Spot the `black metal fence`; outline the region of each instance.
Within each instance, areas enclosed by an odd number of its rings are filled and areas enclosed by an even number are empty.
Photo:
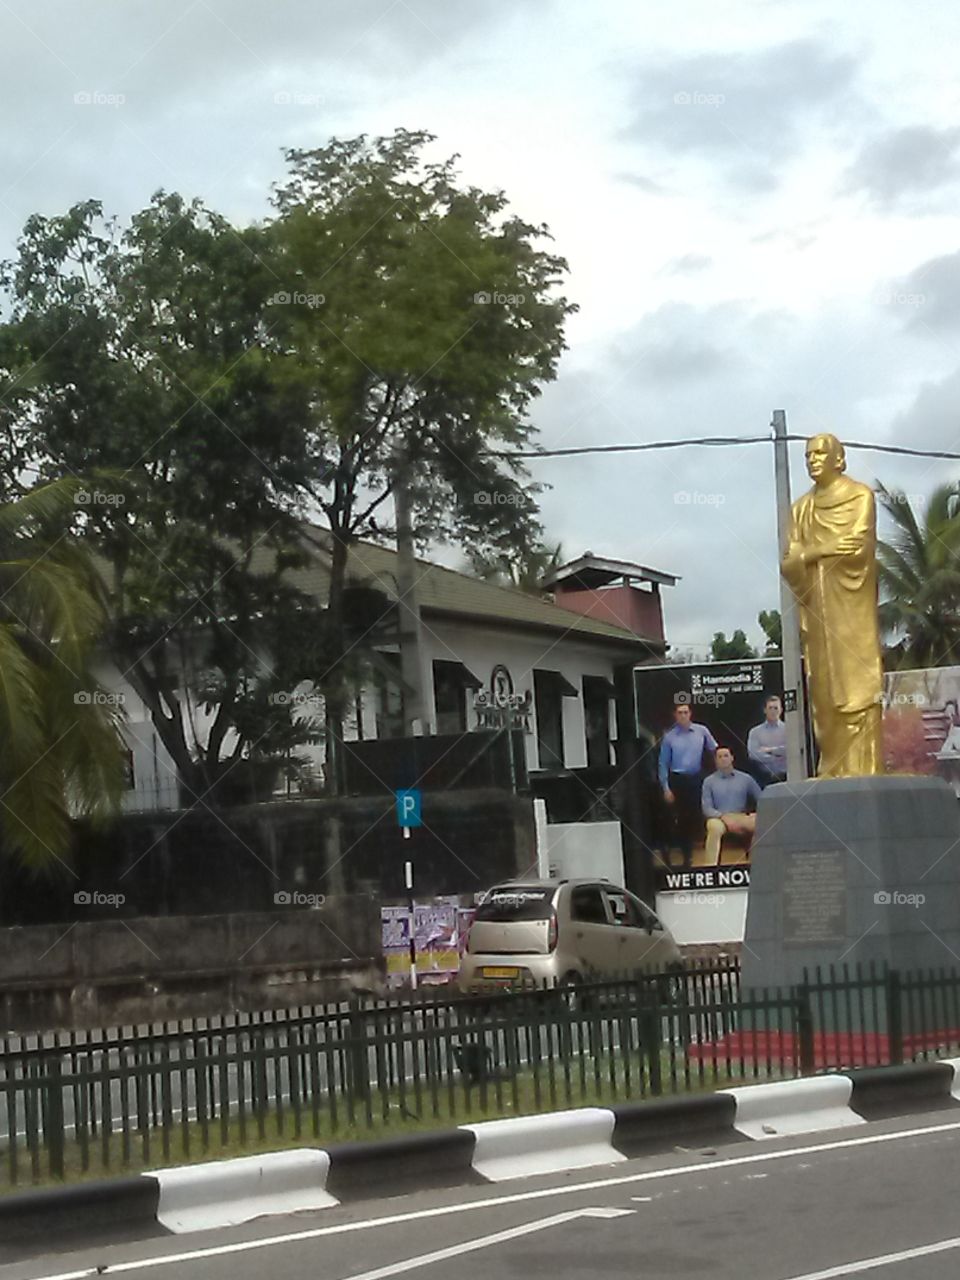
[[[724,963],[569,987],[459,997],[441,989],[393,1000],[357,999],[338,1004],[157,1025],[0,1038],[0,1188],[135,1169],[287,1145],[374,1136],[557,1108],[718,1088],[839,1067],[896,1062],[960,1047],[960,971],[905,975],[871,969],[816,972],[795,989],[742,991],[736,964]]]

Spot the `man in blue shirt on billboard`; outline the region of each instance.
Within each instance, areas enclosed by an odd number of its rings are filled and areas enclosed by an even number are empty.
[[[770,783],[785,781],[787,774],[786,749],[786,727],[781,718],[782,704],[778,695],[769,695],[764,702],[765,721],[750,729],[747,740],[747,750],[750,763],[762,788]]]
[[[745,850],[748,854],[756,823],[755,809],[762,791],[753,776],[734,768],[733,753],[729,748],[721,746],[716,749],[716,771],[704,780],[702,791],[702,809],[706,822],[706,858],[709,865],[719,865],[722,838],[727,831],[745,837]]]
[[[691,867],[693,846],[702,836],[701,794],[704,772],[704,754],[716,751],[716,741],[706,726],[693,723],[689,694],[676,694],[675,723],[664,735],[660,747],[658,775],[664,798],[671,810],[676,842],[682,854],[684,867]]]

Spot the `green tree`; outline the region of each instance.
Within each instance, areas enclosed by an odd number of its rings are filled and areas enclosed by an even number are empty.
[[[484,580],[495,584],[515,588],[528,594],[543,595],[543,577],[563,564],[565,556],[560,542],[552,545],[538,541],[514,554],[485,553],[478,551],[468,558],[469,571]]]
[[[201,206],[160,192],[121,235],[94,201],[78,205],[60,218],[30,218],[4,278],[12,300],[10,319],[0,332],[0,435],[9,456],[49,477],[110,472],[90,485],[85,502],[75,506],[76,528],[95,545],[107,581],[110,624],[104,637],[113,658],[143,700],[189,794],[214,797],[221,782],[266,757],[287,756],[298,733],[305,741],[314,731],[289,704],[269,700],[303,674],[302,664],[281,669],[270,656],[294,614],[307,613],[320,636],[323,625],[307,597],[292,586],[287,576],[307,561],[296,516],[306,489],[304,405],[277,371],[282,359],[268,344],[266,300],[277,281],[266,264],[269,236],[260,228],[237,229]]]
[[[882,631],[890,642],[886,655],[887,664],[895,668],[930,667],[960,664],[960,487],[955,482],[936,487],[919,517],[904,492],[877,486],[881,508],[892,524],[891,536],[878,542],[879,577],[881,596],[879,615]]]
[[[753,658],[757,656],[755,650],[749,643],[743,630],[737,629],[728,640],[724,632],[715,632],[711,645],[710,658],[714,661],[723,661]]]
[[[460,183],[452,159],[434,163],[423,156],[432,136],[400,129],[388,138],[337,140],[320,149],[288,151],[289,177],[276,191],[275,270],[280,280],[270,318],[276,342],[289,358],[290,374],[310,404],[308,451],[315,461],[315,498],[329,525],[332,550],[328,621],[337,651],[343,652],[343,601],[350,547],[358,538],[383,534],[378,521],[399,480],[407,489],[420,545],[454,539],[468,550],[512,559],[539,537],[534,488],[519,465],[501,455],[529,444],[532,431],[527,415],[531,402],[554,376],[563,346],[563,324],[573,308],[558,290],[567,263],[540,247],[548,232],[507,213],[506,196]],[[338,740],[344,716],[345,684],[337,667],[326,686],[328,753]]]
[[[764,656],[769,657],[779,657],[782,653],[782,620],[779,610],[771,610],[758,613],[758,622],[766,637]]]
[[[0,506],[0,837],[5,853],[19,855],[29,866],[46,869],[69,856],[71,816],[102,820],[117,810],[123,785],[123,752],[119,729],[121,712],[111,695],[103,694],[90,670],[91,656],[105,619],[97,573],[83,550],[63,530],[73,512],[76,483],[62,482],[39,487]]]

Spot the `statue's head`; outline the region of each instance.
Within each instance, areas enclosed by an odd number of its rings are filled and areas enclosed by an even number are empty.
[[[831,434],[820,434],[809,438],[806,447],[806,460],[808,473],[816,484],[826,484],[845,471],[846,463],[844,447],[837,437]]]

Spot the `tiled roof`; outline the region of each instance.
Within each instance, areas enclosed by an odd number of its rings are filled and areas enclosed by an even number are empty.
[[[653,646],[662,650],[662,643],[655,640],[646,641],[624,628],[577,614],[528,593],[494,584],[418,558],[419,576],[417,586],[420,607],[423,613],[534,628],[621,642],[627,646]],[[351,548],[348,560],[348,577],[355,583],[362,583],[381,590],[391,599],[397,598],[397,552],[370,542],[359,542]],[[329,589],[328,553],[324,549],[328,535],[320,528],[309,526],[305,530],[305,539],[316,552],[312,566],[289,573],[291,583],[325,603]]]

